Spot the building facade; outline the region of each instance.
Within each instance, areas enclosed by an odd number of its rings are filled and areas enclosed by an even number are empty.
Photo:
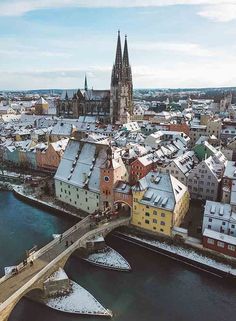
[[[189,206],[189,194],[186,186],[185,186],[171,175],[163,173],[151,172],[137,182],[136,186],[133,187],[133,208],[131,224],[147,231],[160,233],[168,236],[172,236],[172,228],[175,226],[179,226],[188,210]]]

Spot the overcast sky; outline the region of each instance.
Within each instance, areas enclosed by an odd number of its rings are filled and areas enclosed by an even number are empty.
[[[116,46],[117,30],[121,30],[122,42],[124,35],[128,35],[129,52],[135,88],[196,87],[236,86],[236,0],[56,0],[0,0],[0,89],[76,88],[83,87],[85,71],[88,76],[88,85],[97,89],[109,88],[111,70],[114,59]]]

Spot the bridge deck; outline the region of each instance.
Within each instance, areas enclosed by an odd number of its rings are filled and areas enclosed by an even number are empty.
[[[68,249],[72,248],[74,244],[71,244],[71,240],[74,243],[80,240],[83,236],[88,235],[90,237],[95,234],[109,228],[112,229],[117,227],[123,223],[127,223],[130,219],[118,219],[109,223],[106,223],[99,226],[93,226],[92,222],[90,217],[87,217],[65,232],[64,231],[62,240],[58,238],[47,245],[42,249],[38,251],[43,253],[39,255],[34,261],[31,267],[29,263],[21,270],[15,275],[10,277],[5,280],[0,279],[0,312],[3,307],[3,303],[5,302],[35,276],[44,268],[48,266],[51,262]],[[68,242],[70,246],[66,246],[66,242]],[[45,251],[42,250],[45,248]]]
[[[90,230],[88,222],[83,226],[81,226],[77,229],[73,231],[67,236],[63,237],[60,243],[59,237],[56,244],[52,247],[45,253],[35,260],[32,266],[28,263],[26,267],[25,267],[17,274],[11,277],[0,284],[0,302],[3,302],[13,294],[20,288],[30,280],[34,276],[45,267],[59,255],[65,251],[66,247],[66,241],[68,241],[70,246],[71,241],[76,241],[86,233]]]

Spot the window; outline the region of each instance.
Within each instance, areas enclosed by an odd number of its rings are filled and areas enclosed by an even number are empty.
[[[211,229],[211,225],[208,225],[208,229]]]
[[[231,245],[228,245],[228,249],[232,251],[235,251],[235,246]]]
[[[155,215],[157,215],[157,211],[154,210],[153,213]]]
[[[233,224],[232,223],[231,228],[235,228],[235,225]]]
[[[222,225],[225,225],[225,222],[222,222]]]
[[[88,202],[88,199],[86,197],[85,201]]]
[[[212,220],[213,219],[209,218],[209,222],[212,222]]]
[[[148,204],[147,206],[146,204],[146,208],[149,208]]]
[[[65,191],[64,189],[65,195],[67,193],[66,189]]]
[[[220,241],[218,241],[217,244],[218,247],[224,248],[224,243]]]
[[[161,217],[165,217],[165,213],[161,213]]]
[[[153,219],[153,223],[157,224],[157,219]]]
[[[163,221],[161,221],[161,225],[165,225],[165,222]]]
[[[163,232],[165,231],[161,228],[160,231]]]
[[[150,214],[151,213],[146,212],[145,215],[146,216],[148,216],[149,218]]]
[[[77,199],[79,199],[79,195],[77,193]]]
[[[214,244],[215,242],[213,239],[209,238],[207,240],[208,245],[209,244]]]
[[[156,230],[156,227],[154,225],[153,229]]]
[[[149,224],[149,220],[145,220],[145,223],[148,224]]]
[[[60,185],[62,185],[62,182],[60,182]]]

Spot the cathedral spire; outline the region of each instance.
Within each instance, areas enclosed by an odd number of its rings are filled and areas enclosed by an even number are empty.
[[[125,35],[125,42],[124,46],[123,59],[123,65],[126,67],[130,66],[129,65],[129,59],[128,48],[127,39],[127,35]]]
[[[87,76],[85,73],[85,79],[84,86],[84,90],[87,91],[88,89],[87,80]]]
[[[122,56],[121,43],[120,34],[120,30],[118,30],[118,34],[117,45],[116,53],[115,64],[116,68],[120,69],[122,65]]]

